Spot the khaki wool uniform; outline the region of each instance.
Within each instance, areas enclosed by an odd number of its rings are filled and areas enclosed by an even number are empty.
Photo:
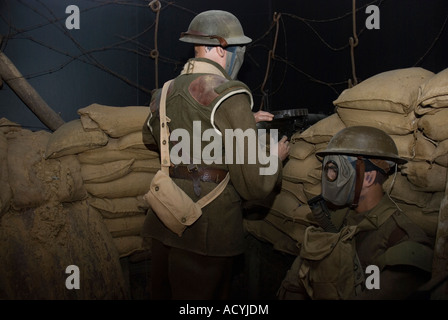
[[[380,289],[365,290],[352,298],[357,299],[405,299],[427,281],[431,277],[433,254],[432,243],[424,231],[409,219],[403,211],[402,213],[386,194],[379,204],[369,212],[360,214],[353,211],[347,216],[346,225],[357,225],[357,233],[355,237],[356,249],[362,268],[365,272],[367,265],[377,265],[381,271],[380,278]]]
[[[265,198],[281,182],[282,164],[279,158],[275,157],[277,169],[274,175],[260,175],[260,168],[269,166],[269,164],[262,165],[256,156],[256,163],[248,164],[247,158],[250,145],[244,144],[245,163],[239,163],[234,159],[232,164],[225,163],[225,129],[257,130],[255,119],[252,112],[252,96],[248,87],[242,82],[230,79],[222,67],[213,61],[202,58],[194,58],[187,62],[181,74],[172,82],[167,94],[166,103],[166,114],[170,120],[169,125],[170,131],[180,128],[185,129],[191,138],[191,151],[193,147],[193,121],[201,121],[201,137],[196,137],[200,142],[203,132],[207,129],[214,129],[222,133],[222,163],[206,165],[203,158],[200,165],[223,169],[230,173],[230,181],[223,192],[213,201],[202,209],[202,216],[192,225],[186,229],[181,237],[167,229],[153,212],[149,209],[143,228],[143,236],[152,238],[158,245],[187,251],[198,255],[210,257],[233,257],[245,252],[244,237],[245,233],[243,228],[242,199],[249,200]],[[160,140],[159,111],[160,89],[153,94],[150,106],[151,112],[143,128],[143,141],[155,141],[158,145]],[[217,186],[212,182],[200,182],[200,196],[196,195],[192,180],[172,178],[195,202]],[[211,142],[205,140],[201,146],[201,151]],[[174,146],[170,141],[170,150]],[[194,156],[192,150],[189,157]],[[237,152],[233,152],[235,158]]]
[[[368,212],[358,213],[352,210],[339,210],[333,213],[332,218],[333,224],[343,230],[338,233],[328,233],[319,228],[310,227],[299,255],[288,272],[279,290],[279,299],[376,299],[387,300],[408,298],[422,285],[431,278],[433,252],[431,242],[423,230],[408,218],[386,194],[377,206]],[[377,266],[380,272],[379,277],[380,288],[366,288],[365,282],[369,275],[364,273],[369,265]],[[354,245],[356,253],[352,250]]]

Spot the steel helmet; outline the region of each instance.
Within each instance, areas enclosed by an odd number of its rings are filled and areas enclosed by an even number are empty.
[[[179,40],[185,42],[197,44],[218,46],[219,45],[223,47],[237,45],[244,45],[250,43],[252,39],[244,35],[243,29],[238,19],[232,14],[226,11],[218,10],[210,10],[201,13],[194,17],[189,26],[188,31],[182,33]]]
[[[394,161],[399,164],[407,163],[407,160],[400,158],[398,154],[398,150],[394,141],[388,134],[378,128],[367,126],[352,126],[344,129],[335,134],[329,142],[326,148],[322,151],[315,153],[319,156],[323,156],[333,154],[339,154],[356,156],[359,155],[369,158],[377,158]]]

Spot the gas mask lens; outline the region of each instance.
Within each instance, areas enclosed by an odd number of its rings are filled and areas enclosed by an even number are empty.
[[[337,163],[334,161],[330,160],[325,164],[324,171],[324,175],[327,180],[327,181],[331,182],[335,181],[338,177],[338,171],[339,171]]]

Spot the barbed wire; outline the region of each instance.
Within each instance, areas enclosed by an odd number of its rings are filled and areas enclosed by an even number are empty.
[[[86,48],[68,32],[64,25],[67,15],[58,15],[42,0],[27,1],[21,0],[15,0],[42,19],[39,23],[20,28],[15,25],[7,10],[0,13],[0,19],[7,27],[7,34],[2,35],[1,51],[5,51],[10,40],[26,40],[37,44],[67,58],[67,60],[53,67],[33,73],[24,74],[25,78],[29,79],[51,74],[60,71],[73,62],[78,61],[90,65],[103,71],[133,87],[149,95],[153,88],[148,88],[129,79],[124,75],[105,65],[93,54],[105,51],[125,51],[154,61],[155,88],[158,86],[158,61],[173,65],[177,69],[185,63],[177,57],[162,55],[157,44],[157,29],[160,22],[156,17],[162,10],[178,10],[194,16],[198,13],[174,1],[156,1],[161,4],[157,12],[153,12],[154,20],[137,34],[129,36],[117,35],[118,40],[106,46],[90,49]],[[254,91],[261,91],[260,96],[266,95],[273,96],[283,87],[287,71],[292,70],[304,76],[310,81],[329,87],[336,95],[340,92],[335,88],[347,84],[349,80],[344,80],[333,82],[324,81],[315,76],[304,71],[296,61],[288,59],[288,44],[285,25],[284,21],[285,17],[302,23],[316,35],[317,39],[331,51],[340,51],[345,50],[351,45],[347,42],[338,46],[332,45],[313,25],[332,23],[349,19],[353,14],[352,10],[337,16],[324,19],[314,19],[301,17],[293,13],[285,12],[278,13],[280,19],[271,23],[263,34],[257,38],[248,46],[247,57],[258,68],[263,68],[267,65],[266,78],[253,88]],[[76,47],[77,53],[70,52],[48,43],[31,35],[36,30],[50,26],[56,27],[58,31],[62,33],[66,39]],[[108,6],[129,6],[150,10],[151,1],[143,0],[85,0],[92,5],[82,9],[80,13],[93,12]],[[265,43],[271,37],[274,30],[278,35],[280,27],[282,35],[283,56],[274,51],[269,53],[277,43],[269,45]],[[256,60],[251,54],[250,49],[263,48],[274,62],[270,67],[266,60],[262,62]],[[273,69],[278,67],[275,61],[283,66],[276,88],[270,88],[266,91],[267,79],[273,75]],[[448,19],[448,13],[445,21],[429,47],[414,65],[418,65],[430,52],[439,39],[446,26]],[[363,10],[369,5],[374,4],[380,6],[387,0],[375,0],[356,8],[356,12]],[[155,44],[153,48],[139,41],[143,37],[153,38]],[[366,29],[362,28],[356,34],[357,38],[361,36]]]

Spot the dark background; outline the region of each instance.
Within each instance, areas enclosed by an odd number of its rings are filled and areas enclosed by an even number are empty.
[[[177,75],[193,52],[191,45],[178,41],[181,32],[186,31],[192,18],[202,10],[219,9],[230,11],[239,18],[246,34],[254,40],[248,47],[245,61],[238,77],[253,90],[255,101],[254,110],[258,110],[265,95],[263,109],[269,111],[304,108],[311,114],[329,115],[334,112],[333,102],[349,84],[349,79],[360,81],[379,73],[398,68],[421,67],[436,73],[448,67],[448,0],[356,0],[356,31],[359,41],[355,51],[355,78],[352,72],[349,38],[353,36],[352,10],[353,0],[230,0],[226,1],[196,0],[160,1],[161,5],[158,27],[156,28],[156,14],[148,5],[150,1],[136,0],[107,1],[100,0],[0,0],[0,33],[3,37],[0,49],[6,54],[47,103],[66,121],[78,118],[77,110],[93,103],[115,106],[148,105],[151,89],[162,86],[163,82]],[[0,116],[33,130],[48,130],[4,82],[0,95]],[[67,30],[65,21],[69,15],[64,12],[68,5],[77,5],[80,10],[80,30]],[[372,4],[380,8],[380,30],[368,30],[364,24],[370,14],[365,12],[366,7]],[[274,13],[280,14],[275,54],[263,93],[261,89],[266,72],[269,52],[273,48],[276,31]],[[158,60],[150,57],[151,50],[155,49],[155,33],[157,29]]]

